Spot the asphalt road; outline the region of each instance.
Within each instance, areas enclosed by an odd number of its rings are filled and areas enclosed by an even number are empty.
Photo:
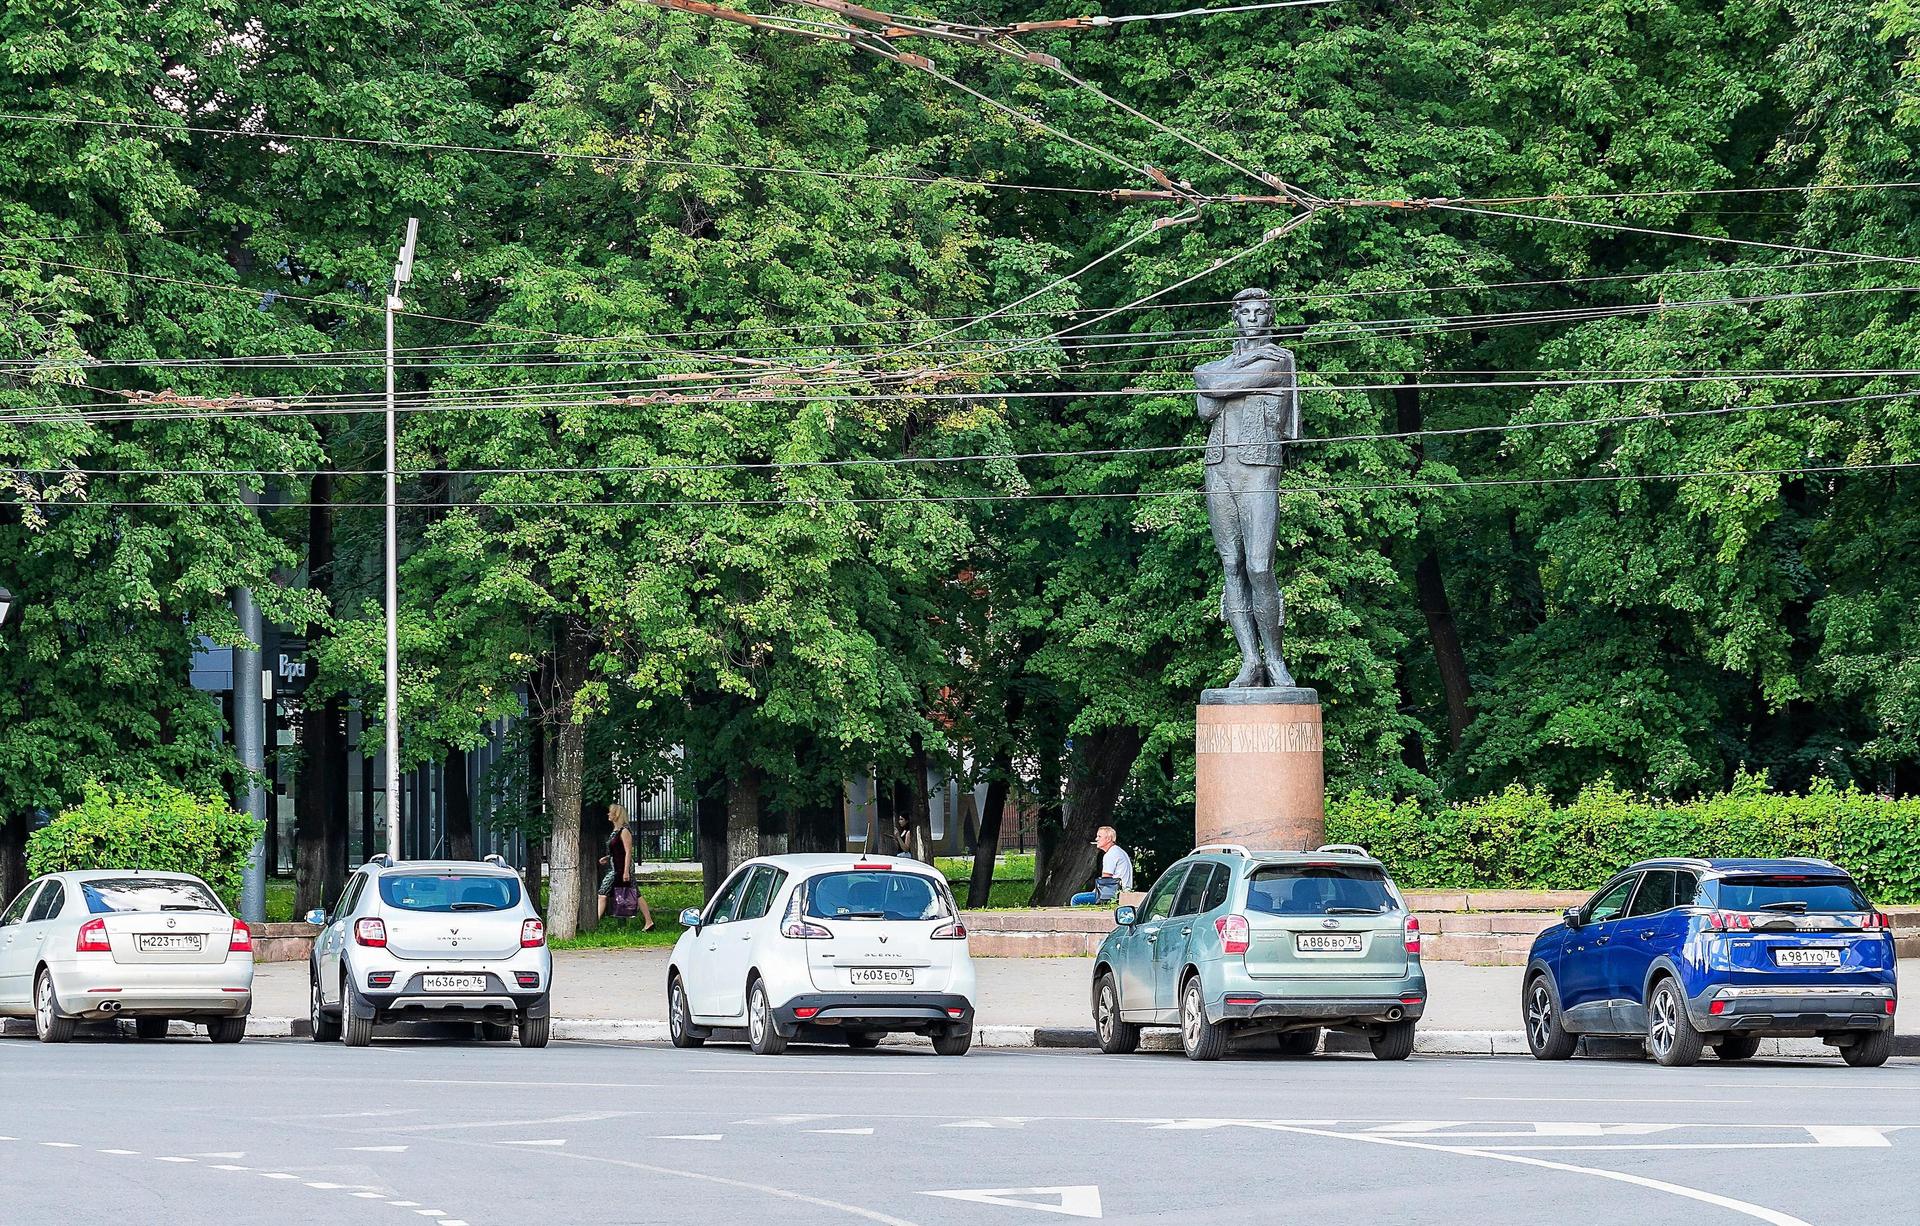
[[[1636,1061],[1581,1060],[1547,1067],[1525,1058],[1420,1057],[1394,1066],[1364,1056],[1246,1057],[1198,1066],[1177,1055],[1102,1056],[1091,1052],[977,1050],[966,1058],[938,1058],[921,1046],[863,1052],[797,1047],[774,1059],[719,1044],[688,1053],[650,1045],[557,1044],[547,1049],[400,1039],[360,1051],[292,1039],[218,1048],[201,1039],[84,1039],[63,1047],[0,1039],[0,1222],[295,1223],[485,1226],[525,1223],[733,1223],[754,1220],[1014,1225],[1077,1217],[1115,1222],[1401,1223],[1870,1223],[1914,1221],[1913,1171],[1920,1156],[1920,1060],[1855,1071],[1831,1059],[1668,1070]]]

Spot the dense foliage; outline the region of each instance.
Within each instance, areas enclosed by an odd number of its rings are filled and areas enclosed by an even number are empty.
[[[246,860],[261,827],[218,796],[200,796],[166,784],[150,781],[121,789],[87,785],[79,802],[29,838],[27,849],[28,868],[33,875],[83,869],[141,869],[195,874],[207,882],[230,908],[237,906]]]
[[[1609,0],[1574,6],[1496,0],[1375,0],[1021,36],[1124,107],[1028,56],[896,35],[932,72],[830,42],[616,0],[603,3],[253,0],[18,0],[0,28],[0,580],[22,599],[0,642],[0,869],[12,869],[29,814],[70,804],[92,777],[232,784],[216,711],[186,685],[194,645],[237,640],[227,596],[238,585],[318,646],[315,689],[379,717],[380,306],[399,233],[418,215],[420,252],[402,318],[403,752],[414,763],[470,748],[499,715],[530,717],[506,775],[538,797],[516,820],[553,832],[557,906],[584,917],[580,813],[621,778],[693,777],[710,866],[780,830],[795,847],[833,838],[841,781],[874,769],[888,810],[911,811],[929,767],[1006,783],[1044,822],[1036,892],[1054,899],[1084,881],[1087,831],[1120,813],[1151,846],[1191,796],[1193,695],[1230,675],[1187,371],[1225,346],[1221,301],[1245,284],[1268,286],[1306,381],[1308,443],[1292,450],[1280,515],[1291,666],[1325,698],[1330,789],[1403,814],[1523,784],[1540,803],[1573,801],[1599,779],[1666,801],[1717,793],[1750,771],[1814,796],[1920,792],[1920,476],[1920,422],[1910,253],[1920,249],[1920,198],[1904,183],[1920,122],[1911,7],[1826,0]],[[1275,190],[1237,165],[1339,202],[1268,242],[1297,209],[1277,203],[1115,199],[1105,189],[1157,187],[1141,166],[1210,198]],[[913,11],[983,24],[1166,6],[968,2]]]

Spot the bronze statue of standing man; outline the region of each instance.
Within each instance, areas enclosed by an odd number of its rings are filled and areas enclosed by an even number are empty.
[[[1225,571],[1221,613],[1233,632],[1241,657],[1241,665],[1231,687],[1294,686],[1281,654],[1284,605],[1274,571],[1279,483],[1285,442],[1301,438],[1301,415],[1293,354],[1273,342],[1273,307],[1267,290],[1249,287],[1236,295],[1230,310],[1237,332],[1232,354],[1195,370],[1198,415],[1210,424],[1205,455],[1205,493],[1213,537]]]

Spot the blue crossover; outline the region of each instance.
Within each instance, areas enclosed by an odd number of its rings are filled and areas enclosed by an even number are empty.
[[[1850,876],[1836,865],[1817,859],[1646,860],[1614,876],[1591,899],[1535,938],[1521,991],[1523,1016],[1530,1049],[1541,1060],[1571,1057],[1581,1034],[1644,1037],[1649,1054],[1665,1066],[1691,1065],[1709,1048],[1721,1061],[1751,1058],[1763,1036],[1819,1036],[1854,1066],[1880,1066],[1891,1053],[1896,1002],[1895,945],[1888,919],[1873,907]]]

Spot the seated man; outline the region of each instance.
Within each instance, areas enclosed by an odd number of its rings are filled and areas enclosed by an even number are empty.
[[[1122,891],[1131,891],[1134,887],[1134,875],[1132,862],[1128,853],[1117,845],[1117,833],[1111,825],[1098,828],[1094,845],[1099,848],[1102,854],[1100,873],[1093,891],[1078,893],[1069,901],[1072,906],[1094,905],[1114,901]]]

